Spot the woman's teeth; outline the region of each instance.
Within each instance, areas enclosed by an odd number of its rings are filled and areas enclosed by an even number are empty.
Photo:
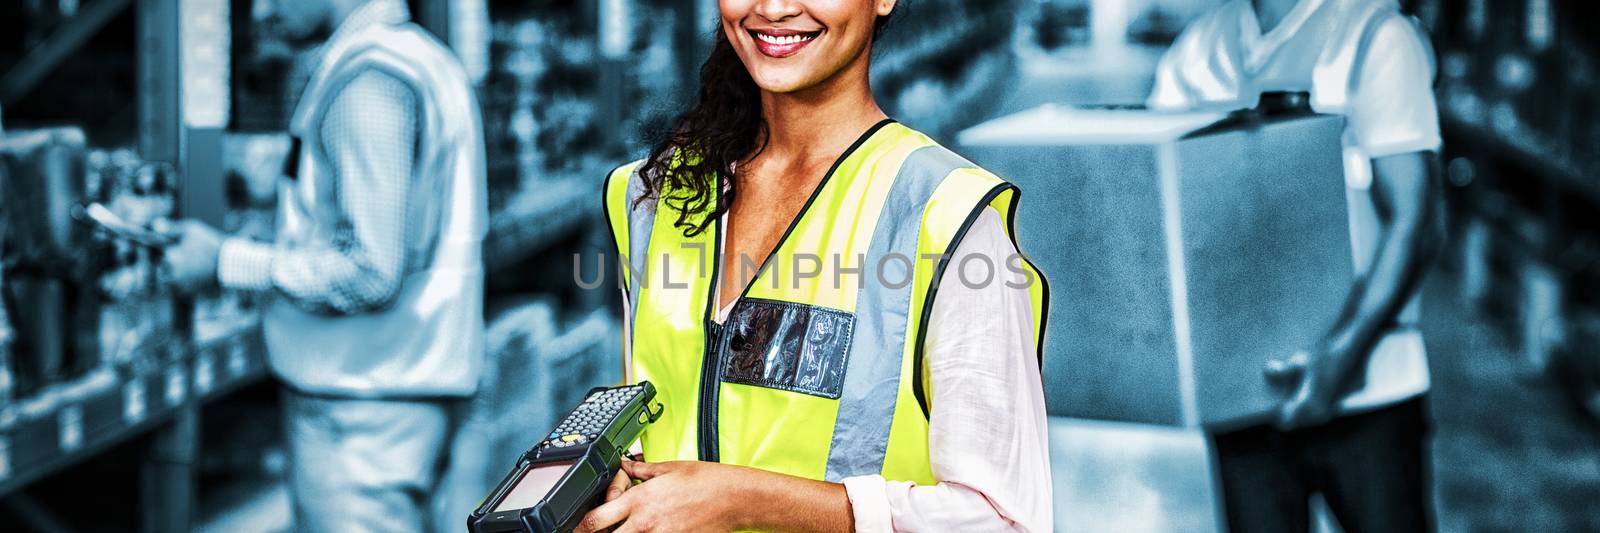
[[[771,44],[782,45],[793,44],[810,40],[815,37],[815,34],[797,34],[781,36],[771,35],[759,32],[755,32],[755,38]]]

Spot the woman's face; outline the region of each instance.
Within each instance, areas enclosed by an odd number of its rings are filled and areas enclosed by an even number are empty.
[[[896,0],[720,0],[722,29],[756,83],[764,92],[789,93],[817,86],[831,79],[869,51],[877,17],[890,15]]]

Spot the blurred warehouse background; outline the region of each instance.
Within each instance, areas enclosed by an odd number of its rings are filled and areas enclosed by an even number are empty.
[[[17,0],[0,5],[0,124],[3,128],[3,286],[9,322],[0,324],[0,531],[278,531],[290,528],[277,390],[265,371],[254,300],[234,293],[181,300],[157,288],[149,247],[78,224],[76,206],[97,201],[132,223],[177,216],[200,217],[235,233],[270,236],[277,174],[290,144],[283,133],[316,51],[298,49],[252,24],[252,0]],[[1441,530],[1600,531],[1600,400],[1581,392],[1600,360],[1600,61],[1599,7],[1579,0],[1409,0],[1402,3],[1433,36],[1450,211],[1450,246],[1423,289],[1431,360],[1435,510]],[[515,456],[591,386],[618,381],[620,334],[615,290],[580,290],[573,281],[573,256],[607,248],[597,192],[605,171],[643,154],[645,143],[687,99],[717,15],[712,0],[410,0],[413,17],[452,46],[474,76],[486,126],[492,228],[487,243],[490,370],[452,448],[452,466],[438,499],[442,530],[454,530]],[[992,119],[1044,106],[1142,103],[1159,55],[1191,19],[1218,0],[904,0],[875,57],[874,88],[891,116],[954,146],[961,131]],[[1061,418],[1055,436],[1058,529],[1070,531],[1194,531],[1217,525],[1202,439],[1192,430]]]

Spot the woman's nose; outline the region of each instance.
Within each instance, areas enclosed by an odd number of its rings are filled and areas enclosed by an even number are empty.
[[[802,2],[794,0],[758,0],[753,7],[754,13],[770,21],[776,22],[799,15],[803,10]]]

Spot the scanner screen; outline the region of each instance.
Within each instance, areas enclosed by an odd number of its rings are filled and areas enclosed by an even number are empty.
[[[575,461],[565,461],[538,465],[524,473],[507,495],[495,508],[492,512],[498,512],[528,508],[538,504],[550,490],[554,488],[568,469],[573,465]]]

